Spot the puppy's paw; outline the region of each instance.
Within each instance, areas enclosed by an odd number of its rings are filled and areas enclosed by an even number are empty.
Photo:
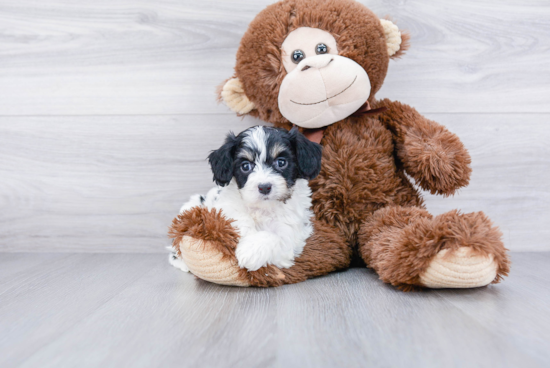
[[[278,237],[271,233],[263,231],[242,237],[237,246],[236,252],[235,254],[240,268],[245,268],[250,271],[255,271],[271,262],[273,249],[277,246],[277,242],[279,241]]]
[[[179,213],[182,213],[194,207],[200,206],[204,203],[205,199],[205,197],[201,195],[197,194],[192,196],[191,196],[189,201],[184,204],[180,209]]]
[[[179,258],[175,252],[172,252],[169,256],[169,263],[173,266],[179,269],[184,272],[189,272],[189,269],[185,263],[181,258]]]

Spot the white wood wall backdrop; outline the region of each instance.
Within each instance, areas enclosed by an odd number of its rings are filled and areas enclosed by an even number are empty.
[[[210,188],[211,176],[205,158],[209,150],[218,147],[228,129],[239,131],[259,121],[235,118],[224,106],[215,104],[214,88],[232,74],[236,49],[249,21],[271,1],[226,0],[222,1],[164,1],[138,0],[62,1],[0,0],[0,250],[9,251],[163,252],[168,224],[180,205],[190,194]],[[400,61],[392,62],[386,82],[379,95],[409,103],[427,116],[442,123],[461,137],[472,154],[474,171],[471,185],[452,198],[426,196],[429,209],[436,214],[456,207],[466,211],[485,210],[504,231],[506,245],[513,250],[550,250],[550,123],[550,3],[546,1],[469,0],[460,2],[400,1],[362,1],[380,16],[389,15],[412,34],[412,48]]]

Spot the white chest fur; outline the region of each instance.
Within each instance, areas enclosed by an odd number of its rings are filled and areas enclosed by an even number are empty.
[[[294,263],[294,259],[302,253],[307,239],[313,232],[311,221],[312,213],[310,209],[311,205],[311,191],[306,180],[299,178],[294,186],[292,196],[284,202],[280,201],[266,201],[253,207],[246,206],[242,200],[236,184],[233,180],[227,187],[212,189],[208,194],[204,203],[209,208],[221,209],[223,214],[229,218],[235,220],[234,225],[238,230],[241,237],[235,253],[240,267],[253,271],[268,264],[272,264],[281,268],[291,267]]]

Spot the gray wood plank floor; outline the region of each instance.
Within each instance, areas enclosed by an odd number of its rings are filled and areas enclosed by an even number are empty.
[[[404,293],[380,282],[374,272],[363,268],[356,268],[298,284],[269,289],[223,287],[202,281],[167,265],[165,256],[158,254],[84,254],[64,253],[48,254],[0,253],[0,367],[235,367],[366,367],[542,367],[550,365],[550,286],[550,253],[513,253],[513,273],[504,283],[471,290],[438,290]]]

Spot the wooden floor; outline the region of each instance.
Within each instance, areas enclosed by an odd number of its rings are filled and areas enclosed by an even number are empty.
[[[513,253],[513,272],[504,283],[478,289],[429,291],[404,293],[380,282],[371,270],[356,268],[298,284],[269,289],[223,287],[202,281],[167,265],[165,255],[143,254],[8,253],[0,255],[0,367],[351,367],[549,367],[550,361],[550,253]]]

